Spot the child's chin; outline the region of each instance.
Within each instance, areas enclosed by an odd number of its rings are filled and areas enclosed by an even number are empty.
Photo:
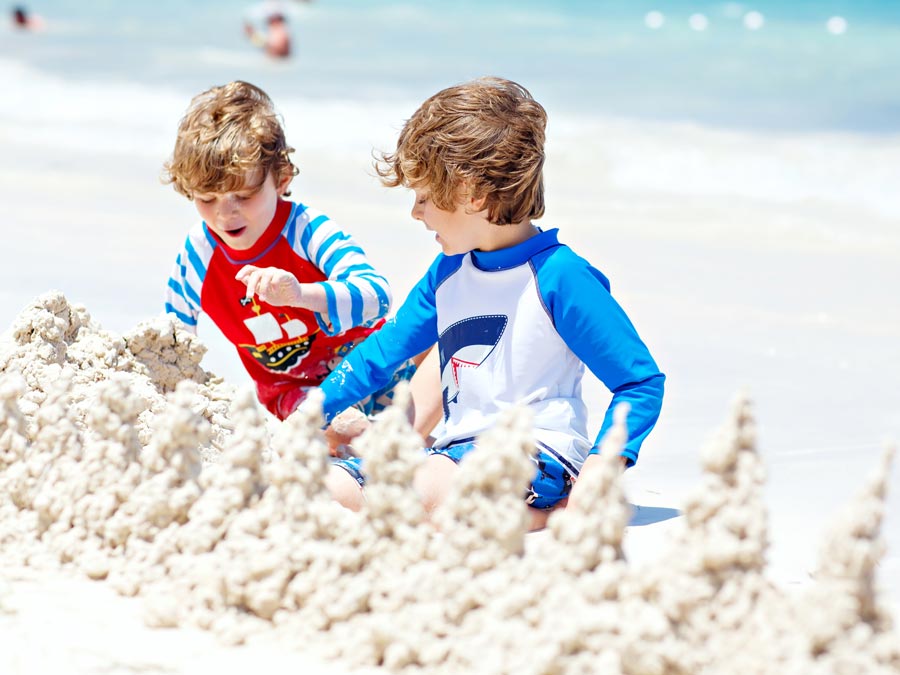
[[[255,242],[252,242],[239,239],[229,239],[225,241],[231,249],[240,251],[247,250],[251,248]]]
[[[255,242],[249,241],[246,235],[246,228],[241,228],[243,229],[225,233],[222,238],[228,246],[236,250],[243,250],[251,248]]]

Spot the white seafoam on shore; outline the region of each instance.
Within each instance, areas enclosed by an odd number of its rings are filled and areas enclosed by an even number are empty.
[[[691,126],[566,118],[551,111],[547,160],[548,212],[544,227],[561,226],[561,238],[611,276],[613,288],[669,378],[664,416],[644,448],[639,466],[625,475],[632,503],[659,509],[677,509],[700,479],[698,452],[735,390],[746,384],[756,399],[761,430],[758,447],[771,476],[764,493],[770,515],[772,540],[767,575],[789,589],[808,586],[825,524],[853,496],[877,462],[884,437],[900,437],[900,324],[895,290],[900,288],[900,226],[889,173],[900,157],[898,138],[840,134],[811,135],[713,131]],[[84,302],[104,327],[122,333],[156,312],[174,251],[195,216],[192,206],[157,181],[189,94],[96,83],[74,84],[16,66],[4,65],[11,95],[0,100],[0,189],[10,233],[0,292],[5,327],[37,294],[60,287],[73,302]],[[353,232],[392,281],[400,299],[437,252],[427,233],[408,218],[408,195],[380,188],[368,170],[370,149],[389,147],[416,101],[358,110],[352,103],[287,100],[280,104],[301,169],[294,194],[327,212]],[[876,576],[892,606],[900,608],[899,472],[893,471],[884,533],[889,547]],[[681,519],[629,527],[625,545],[632,563],[652,559]],[[246,380],[234,356],[208,325],[200,333],[213,347],[204,364],[235,383]],[[603,388],[588,380],[586,390],[595,429],[605,404]],[[91,620],[74,612],[68,620]]]

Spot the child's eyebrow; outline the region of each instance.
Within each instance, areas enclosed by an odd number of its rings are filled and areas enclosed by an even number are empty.
[[[257,185],[249,187],[245,186],[235,192],[237,192],[253,194],[257,193],[261,190],[265,183],[265,176]]]
[[[245,187],[238,191],[242,192],[246,192],[254,194],[260,191],[264,185],[265,181],[261,181],[258,185],[250,187]]]

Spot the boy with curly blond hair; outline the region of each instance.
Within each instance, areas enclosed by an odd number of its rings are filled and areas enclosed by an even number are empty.
[[[660,412],[665,379],[622,308],[613,300],[607,278],[557,239],[557,229],[542,230],[533,223],[544,214],[543,168],[546,113],[525,88],[506,79],[484,78],[441,91],[424,102],[402,128],[395,153],[384,154],[378,169],[385,185],[410,187],[415,193],[412,216],[432,232],[442,251],[387,326],[360,345],[321,385],[327,419],[383,386],[399,363],[438,344],[444,424],[414,482],[429,511],[446,496],[459,461],[476,446],[478,435],[490,427],[503,409],[518,403],[532,409],[535,428],[535,477],[525,500],[532,509],[531,528],[542,526],[549,511],[566,502],[574,481],[599,444],[612,422],[612,410],[621,403],[629,404],[629,438],[621,459],[629,466],[637,462],[640,446],[655,425]],[[596,439],[587,436],[587,411],[580,392],[585,365],[614,394]],[[360,505],[360,462],[354,458],[341,464],[349,476],[335,493],[350,508]]]
[[[194,97],[179,127],[173,156],[165,165],[167,182],[193,202],[202,220],[188,234],[168,282],[165,310],[195,333],[200,313],[206,313],[235,347],[256,388],[259,400],[274,415],[283,420],[362,340],[380,328],[391,305],[391,291],[386,279],[375,270],[356,241],[323,214],[302,203],[287,200],[290,183],[298,172],[290,158],[291,149],[269,96],[253,84],[237,81],[208,90]],[[416,368],[411,361],[403,358],[381,385],[354,401],[368,413],[387,405],[397,382],[411,377]]]

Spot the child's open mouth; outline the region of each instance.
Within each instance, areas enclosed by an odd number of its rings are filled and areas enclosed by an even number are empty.
[[[245,231],[246,227],[242,227],[233,230],[227,231],[226,230],[226,234],[233,237],[237,237],[239,236]]]

